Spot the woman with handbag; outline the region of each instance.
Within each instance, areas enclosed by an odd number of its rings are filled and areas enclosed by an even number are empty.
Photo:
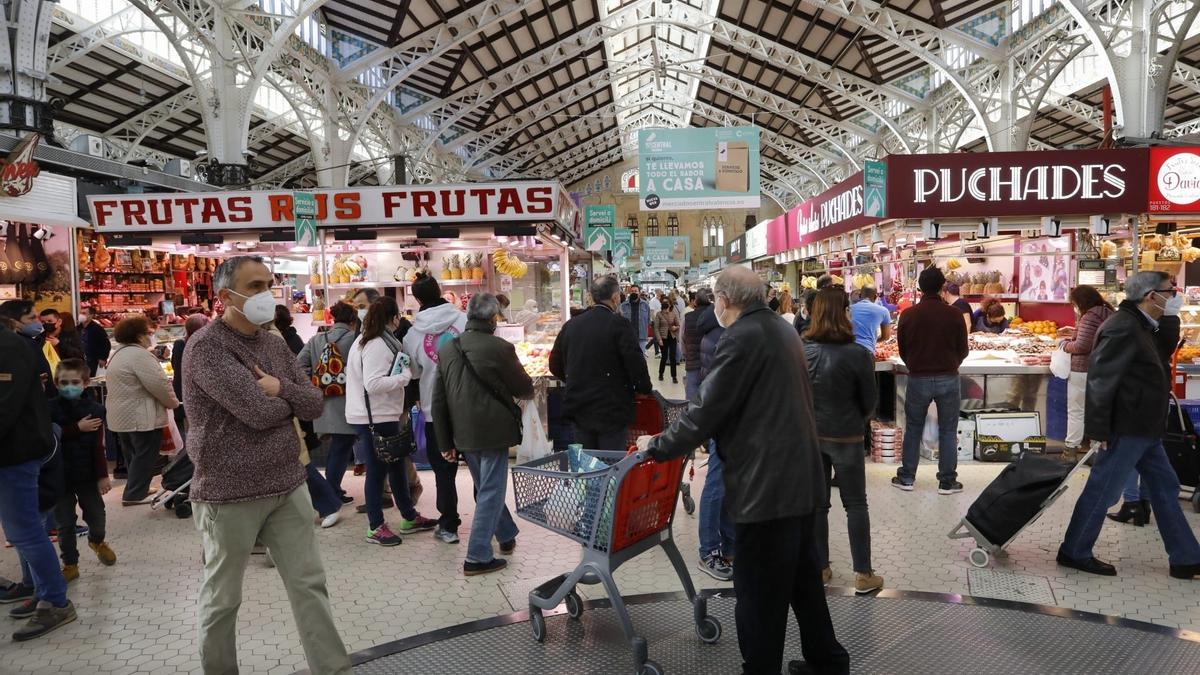
[[[438,374],[432,399],[434,427],[444,449],[443,456],[449,461],[456,461],[456,453],[463,454],[477,489],[476,504],[464,567],[465,577],[502,570],[507,563],[493,554],[492,539],[498,541],[501,554],[508,554],[514,551],[518,529],[505,503],[508,480],[509,447],[520,444],[522,439],[522,412],[513,399],[531,399],[534,393],[532,380],[523,368],[511,343],[493,334],[501,311],[499,301],[491,293],[480,293],[471,298],[468,309],[468,320],[464,334],[440,346]],[[527,433],[545,433],[540,428]]]
[[[397,546],[402,539],[392,532],[384,520],[382,509],[384,480],[390,483],[394,500],[401,513],[400,533],[407,534],[435,529],[438,521],[422,517],[415,508],[409,489],[404,461],[414,447],[405,399],[405,387],[412,379],[408,357],[401,349],[401,343],[393,334],[402,319],[395,299],[383,295],[371,305],[364,319],[361,336],[354,343],[346,359],[346,419],[371,450],[367,458],[365,497],[369,527],[367,542],[383,546]]]

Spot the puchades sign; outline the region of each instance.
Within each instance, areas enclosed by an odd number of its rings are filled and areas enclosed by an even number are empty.
[[[864,173],[859,171],[824,192],[801,203],[787,213],[784,221],[787,232],[787,240],[785,249],[779,249],[781,244],[777,235],[769,245],[769,253],[795,248],[879,222],[884,218],[864,215]]]
[[[646,210],[669,209],[673,210],[739,208],[758,208],[761,202],[759,167],[759,130],[755,127],[714,128],[679,129],[653,128],[638,130],[639,167],[637,177],[641,207]]]
[[[1191,147],[1169,148],[1157,147],[1150,150],[1150,157],[1148,211],[1152,213],[1174,212],[1200,213],[1200,147]]]
[[[1145,210],[1147,202],[1147,183],[1145,176],[1148,159],[1148,149],[1128,149],[961,153],[930,155],[892,155],[887,158],[887,214],[889,218],[933,218],[1011,216],[1079,215],[1099,213],[1139,213]]]
[[[418,226],[459,223],[521,222],[556,222],[581,237],[582,222],[578,209],[557,182],[528,181],[524,182],[447,185],[366,187],[314,190],[317,221],[322,228],[365,226]],[[136,232],[277,229],[294,227],[296,215],[291,191],[249,191],[235,192],[178,193],[88,196],[92,222],[99,232]]]

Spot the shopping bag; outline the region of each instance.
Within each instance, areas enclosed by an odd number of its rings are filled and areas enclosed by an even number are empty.
[[[173,455],[183,447],[183,442],[182,437],[175,422],[174,415],[168,412],[167,417],[168,425],[162,429],[163,438],[160,448],[160,454],[167,455]]]
[[[1068,379],[1071,371],[1071,355],[1065,351],[1061,345],[1051,354],[1050,370],[1054,377],[1061,379]]]
[[[553,452],[553,444],[548,438],[541,421],[540,415],[536,401],[529,401],[524,406],[524,410],[522,414],[522,440],[517,452],[517,462],[521,464],[547,456]]]

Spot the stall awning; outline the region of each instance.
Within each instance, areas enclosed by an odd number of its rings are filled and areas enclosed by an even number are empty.
[[[33,179],[32,188],[25,194],[16,197],[0,196],[0,220],[64,227],[91,227],[87,221],[77,216],[76,184],[74,178],[46,172],[42,172]]]
[[[0,220],[44,225],[53,227],[84,228],[90,227],[90,223],[76,216],[70,215],[53,213],[42,210],[35,210],[13,207],[0,202]]]

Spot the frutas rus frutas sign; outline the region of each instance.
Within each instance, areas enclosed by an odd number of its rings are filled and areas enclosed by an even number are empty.
[[[1148,157],[1146,149],[959,153],[932,155],[892,155],[887,158],[887,213],[889,218],[932,218],[1006,216],[1083,215],[1103,213],[1140,213],[1146,208],[1147,188],[1144,178]]]
[[[583,232],[578,208],[556,182],[527,182],[451,185],[363,187],[312,191],[316,202],[316,219],[321,227],[433,225],[437,224],[505,222],[557,222],[581,237]],[[237,192],[178,193],[88,196],[88,202],[93,223],[100,232],[239,230],[293,228],[296,216],[291,191],[247,191]]]
[[[736,128],[642,129],[638,131],[639,168],[637,176],[640,202],[643,208],[649,210],[661,209],[756,208],[760,207],[759,144],[759,130],[753,126]]]

